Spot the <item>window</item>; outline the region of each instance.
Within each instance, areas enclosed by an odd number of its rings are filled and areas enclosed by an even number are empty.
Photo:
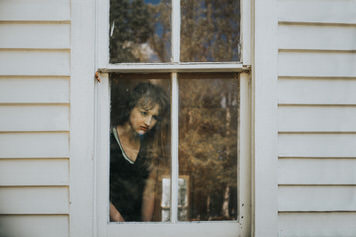
[[[97,109],[96,113],[97,135],[96,149],[97,193],[97,218],[98,236],[114,236],[120,232],[123,236],[199,236],[203,233],[209,236],[233,236],[249,234],[250,172],[249,139],[249,66],[249,49],[241,42],[248,42],[248,15],[243,14],[248,8],[247,0],[202,1],[174,0],[106,0],[104,5],[100,4],[98,19],[99,30],[98,47],[98,64],[102,82],[97,85]],[[142,82],[148,82],[163,89],[169,96],[170,109],[167,124],[162,123],[160,128],[165,134],[164,148],[167,154],[156,166],[154,181],[155,198],[152,222],[110,222],[110,158],[110,145],[118,141],[110,139],[115,113],[120,114],[122,109],[116,99],[123,101],[129,91]],[[246,22],[243,26],[240,21]]]

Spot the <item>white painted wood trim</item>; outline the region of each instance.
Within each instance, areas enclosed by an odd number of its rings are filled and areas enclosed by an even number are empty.
[[[241,57],[240,61],[245,65],[251,65],[251,40],[252,36],[251,32],[251,20],[252,22],[251,13],[251,1],[249,0],[239,0],[241,1],[240,6],[241,11],[240,28],[240,32],[241,38],[240,36],[241,44]]]
[[[277,173],[278,163],[278,146],[277,107],[278,103],[277,92],[277,61],[278,57],[277,40],[277,29],[278,25],[276,8],[277,4],[277,0],[264,1],[266,0],[254,0],[253,12],[254,22],[253,57],[252,79],[253,107],[253,140],[252,149],[254,157],[254,195],[254,216],[253,231],[255,237],[274,236],[278,236],[278,177]]]
[[[71,27],[71,68],[70,91],[70,159],[70,206],[69,211],[70,215],[69,222],[70,227],[69,229],[71,237],[80,236],[92,237],[94,229],[93,225],[94,203],[93,199],[95,195],[93,188],[95,182],[95,178],[93,174],[94,164],[94,101],[95,47],[95,0],[81,1],[83,0],[71,0],[71,7],[72,18]]]
[[[126,64],[111,64],[104,68],[99,68],[100,72],[156,72],[224,72],[228,71],[233,72],[241,72],[250,70],[250,66],[247,66],[240,63],[183,63],[161,64],[136,64],[128,63]]]
[[[171,140],[171,175],[172,173],[171,182],[171,222],[176,224],[178,217],[178,186],[179,164],[178,158],[179,138],[179,91],[177,73],[172,73],[172,92],[171,99],[172,97],[171,106],[171,135],[172,133]]]
[[[172,3],[172,14],[171,12],[172,19],[171,17],[172,33],[171,39],[172,51],[172,62],[179,62],[180,60],[180,33],[181,19],[180,0],[173,0]]]
[[[240,89],[239,93],[240,97],[239,113],[238,140],[239,143],[237,148],[238,152],[238,197],[238,220],[240,224],[241,232],[241,236],[251,236],[251,207],[250,209],[251,203],[251,148],[250,144],[251,134],[251,123],[250,125],[251,117],[251,107],[250,94],[251,90],[250,85],[250,74],[246,73],[240,73]]]
[[[95,56],[96,64],[96,68],[106,68],[109,63],[109,28],[110,24],[109,20],[109,16],[110,0],[95,0],[96,4],[96,10],[95,14],[96,20],[96,46],[95,44],[96,52],[96,58]]]

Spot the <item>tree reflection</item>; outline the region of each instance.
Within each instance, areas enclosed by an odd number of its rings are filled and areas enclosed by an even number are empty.
[[[211,79],[184,79],[180,80],[180,110],[179,125],[180,129],[179,134],[180,138],[179,143],[179,165],[180,175],[188,175],[190,180],[190,199],[189,220],[236,219],[236,198],[237,164],[237,129],[238,107],[238,84],[231,74],[230,79],[224,79],[220,78],[228,75],[215,75],[215,80],[213,75],[195,75],[190,78],[202,78],[206,77]]]

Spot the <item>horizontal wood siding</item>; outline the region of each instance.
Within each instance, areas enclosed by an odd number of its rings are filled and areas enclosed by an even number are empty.
[[[355,236],[356,204],[356,127],[355,123],[356,111],[356,1],[342,0],[279,0],[277,5],[279,22],[278,33],[278,46],[279,50],[278,63],[278,127],[279,131],[278,152],[279,157],[278,174],[278,182],[279,236]]]
[[[69,163],[67,159],[0,159],[0,186],[37,186],[39,185],[44,186],[58,185],[63,186],[69,184]]]
[[[70,207],[69,202],[70,173],[69,158],[70,150],[69,146],[70,136],[70,98],[69,94],[71,70],[71,27],[70,0],[1,0],[0,5],[0,136],[0,236],[13,237],[64,237],[69,236]]]
[[[7,0],[2,0],[0,3],[0,20],[3,21],[70,21],[70,0]]]
[[[0,104],[29,104],[34,103],[38,104],[55,103],[69,103],[69,77],[50,77],[28,76],[18,77],[0,76]],[[36,91],[36,93],[32,92]]]
[[[279,213],[279,222],[280,236],[293,237],[297,236],[320,237],[320,236],[327,237],[333,237],[337,236],[348,237],[352,237],[356,236],[356,213],[352,212],[335,212],[331,213],[321,212],[314,212],[310,213]]]
[[[40,236],[53,237],[68,237],[69,229],[69,219],[67,215],[27,215],[23,216],[19,215],[0,215],[0,236],[13,237],[36,237]]]

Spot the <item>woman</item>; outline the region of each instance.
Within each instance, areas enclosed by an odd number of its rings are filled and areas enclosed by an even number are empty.
[[[118,116],[112,116],[112,124],[116,124],[112,127],[111,145],[110,150],[110,217],[111,221],[151,221],[154,207],[154,198],[155,172],[153,171],[155,162],[161,154],[159,144],[161,144],[158,130],[160,130],[162,119],[167,115],[169,102],[166,94],[163,89],[150,83],[139,83],[128,96],[128,100],[119,112]]]

